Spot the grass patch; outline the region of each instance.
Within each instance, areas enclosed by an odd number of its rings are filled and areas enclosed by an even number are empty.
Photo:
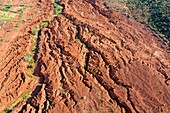
[[[59,5],[56,3],[54,3],[53,7],[54,5],[54,16],[58,16],[57,15],[62,13],[63,7]]]
[[[32,29],[31,32],[33,35],[38,35],[38,29],[36,28],[34,29]]]
[[[78,38],[76,38],[76,41],[80,43],[81,43],[80,39]]]
[[[33,70],[34,68],[34,62],[35,62],[33,57],[34,57],[35,52],[36,54],[37,41],[39,29],[37,28],[33,29],[32,28],[31,32],[34,36],[35,34],[35,36],[31,41],[33,47],[32,48],[31,53],[28,53],[24,56],[24,60],[29,63],[27,67],[28,69]]]
[[[31,61],[32,55],[29,53],[28,53],[24,56],[24,60],[27,62]]]
[[[17,25],[16,23],[15,28],[18,28],[18,24]]]
[[[9,8],[12,8],[12,4],[8,5],[5,5],[5,8],[1,9],[0,10],[3,11],[7,12],[11,9]]]
[[[26,9],[27,8],[31,8],[33,6],[28,6],[23,4],[18,6],[20,8]]]
[[[41,30],[44,26],[44,25],[48,23],[50,21],[46,20],[48,21],[44,21],[40,23],[40,28]]]
[[[29,53],[28,53],[24,56],[24,60],[30,64],[27,66],[27,68],[32,70],[33,68],[34,70],[34,62],[33,55]]]
[[[5,108],[4,113],[9,113],[13,111],[10,109],[6,109]]]
[[[23,14],[23,10],[21,8],[18,12],[20,18],[21,18]]]
[[[76,28],[76,34],[80,33],[79,32]]]
[[[17,15],[15,14],[9,14],[9,12],[1,11],[0,12],[0,20],[3,21],[9,21],[13,20],[13,18]]]
[[[32,70],[33,68],[34,70],[34,60],[32,55],[31,61],[30,59],[29,64],[27,68]]]
[[[36,50],[36,43],[32,48],[32,53],[35,54]]]
[[[29,63],[27,67],[28,69],[33,70],[34,68],[34,62],[35,62],[33,57],[34,57],[35,52],[36,54],[36,44],[37,46],[36,42],[38,37],[38,30],[39,32],[38,28],[34,28],[36,29],[32,29],[31,32],[32,34],[36,36],[35,38],[34,36],[34,40],[33,38],[31,42],[33,45],[31,52],[32,53],[28,53],[24,56],[24,60]]]
[[[23,20],[22,19],[22,23],[25,23],[27,21]]]
[[[29,62],[31,59],[32,55],[29,53],[28,53],[24,56],[24,60],[27,62]]]
[[[31,78],[32,78],[36,77],[32,74],[26,73],[27,76]]]
[[[5,21],[3,20],[8,21],[10,21],[17,15],[21,18],[23,14],[23,10],[27,9],[25,8],[30,8],[30,6],[24,5],[12,5],[12,1],[10,4],[11,5],[5,5],[5,7],[4,8],[0,8],[0,21]],[[15,11],[10,9],[13,7],[17,7],[17,10],[19,7],[19,10]]]
[[[23,93],[20,98],[19,98],[12,103],[9,107],[9,108],[6,109],[5,108],[4,113],[10,113],[15,106],[20,102],[31,97],[31,93]]]

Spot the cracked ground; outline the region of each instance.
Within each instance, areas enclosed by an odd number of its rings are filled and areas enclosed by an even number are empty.
[[[5,112],[20,113],[168,113],[170,110],[170,58],[168,45],[162,41],[150,30],[143,25],[116,12],[113,12],[105,8],[102,1],[90,0],[61,0],[57,5],[63,8],[61,13],[51,19],[51,15],[54,9],[51,0],[42,0],[34,3],[39,5],[42,11],[33,14],[35,18],[32,21],[24,23],[22,27],[22,32],[12,39],[12,44],[7,48],[0,47],[1,52],[0,65],[0,112],[7,111]],[[45,20],[50,20],[42,28],[38,30],[36,40],[35,38],[35,34],[31,33],[31,29],[38,25]],[[31,53],[33,46],[36,51],[32,52],[33,65],[33,69],[29,69],[29,63],[25,61],[26,55]],[[29,94],[29,96],[23,96],[24,94]],[[34,38],[35,40],[35,44],[32,43]],[[10,35],[14,35],[12,31]]]

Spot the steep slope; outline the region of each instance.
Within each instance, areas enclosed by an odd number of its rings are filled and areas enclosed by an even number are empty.
[[[33,69],[29,70],[29,64],[25,56],[29,52],[31,55],[32,45],[30,40],[34,38],[33,33],[30,32],[31,28],[25,31],[22,37],[16,37],[16,41],[13,42],[13,46],[8,50],[4,50],[3,52],[8,51],[8,54],[2,54],[3,58],[0,59],[0,74],[1,80],[0,101],[1,111],[6,109],[7,112],[22,113],[42,113],[46,112],[53,113],[93,113],[97,112],[102,113],[146,113],[153,113],[166,112],[170,111],[170,89],[169,85],[170,75],[170,58],[168,45],[155,36],[152,32],[143,25],[134,21],[133,19],[129,19],[118,13],[107,10],[104,6],[102,1],[90,0],[61,0],[59,4],[55,7],[63,7],[62,13],[57,16],[36,33],[37,39],[34,57],[34,64]],[[41,0],[40,2],[44,7],[44,9],[51,7],[52,1],[46,1]],[[27,74],[29,72],[36,77],[30,78]],[[29,92],[32,94],[27,97],[23,92]],[[9,108],[10,103],[18,103],[15,105]],[[47,12],[53,9],[54,8],[48,8]],[[14,101],[19,98],[19,102]],[[41,19],[38,24],[44,20]]]

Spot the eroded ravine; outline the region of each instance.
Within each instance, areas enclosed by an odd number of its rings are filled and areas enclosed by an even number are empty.
[[[93,113],[97,112],[101,113],[116,112],[138,113],[151,112],[168,112],[170,109],[170,100],[169,78],[170,72],[170,57],[167,51],[167,48],[162,48],[161,44],[153,34],[142,25],[133,20],[129,20],[125,17],[117,13],[109,11],[102,5],[102,1],[88,0],[71,0],[61,0],[59,4],[63,7],[62,13],[57,16],[42,28],[38,33],[37,49],[34,57],[35,63],[35,68],[33,74],[38,78],[35,81],[31,79],[29,80],[19,67],[22,67],[22,59],[26,53],[22,52],[27,48],[28,41],[31,34],[22,38],[18,38],[18,42],[25,43],[22,45],[14,45],[14,50],[9,53],[8,58],[4,60],[4,67],[0,68],[2,73],[7,74],[3,84],[3,90],[8,88],[5,82],[10,83],[6,80],[13,82],[13,80],[10,80],[11,73],[20,74],[19,77],[14,80],[20,80],[24,82],[14,84],[21,86],[22,83],[26,84],[26,81],[32,80],[32,87],[28,90],[32,92],[31,97],[20,103],[15,106],[14,112],[42,113],[46,112],[53,113],[67,112],[80,113]],[[14,92],[18,92],[10,89],[10,86],[6,94]],[[20,50],[20,54],[15,55],[16,50]],[[2,94],[6,98],[12,98],[7,95]],[[25,91],[24,84],[22,90]],[[11,86],[15,86],[12,83]]]

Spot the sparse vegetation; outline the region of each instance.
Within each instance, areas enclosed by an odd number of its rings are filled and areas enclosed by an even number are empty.
[[[18,12],[19,14],[20,19],[21,18],[23,14],[23,10],[21,8]]]
[[[30,6],[24,5],[20,4],[22,5],[12,5],[12,0],[9,5],[5,5],[5,6],[2,5],[0,6],[5,8],[0,8],[0,21],[8,21],[6,22],[13,20],[16,15],[17,15],[21,18],[23,14],[23,10],[27,9],[25,8],[30,8]],[[16,12],[15,8],[13,9],[14,6],[15,7],[18,9]]]
[[[55,0],[57,4],[58,2],[59,4],[60,0]]]
[[[50,22],[48,20],[46,21],[42,21],[44,22],[40,23],[40,29],[42,29],[46,23]]]
[[[25,20],[22,20],[22,23],[25,23]]]
[[[27,99],[31,97],[31,93],[23,93],[20,98],[19,98],[12,103],[9,107],[9,108],[4,110],[4,113],[8,113],[12,112],[13,109],[17,104],[25,99]]]
[[[24,56],[24,60],[27,62],[31,61],[31,59],[32,55],[29,53],[28,53]]]
[[[18,28],[18,24],[17,25],[16,23],[15,28]]]
[[[80,39],[76,38],[76,41],[80,43],[81,43]]]
[[[4,113],[9,113],[13,111],[10,109],[5,109]]]
[[[153,30],[162,37],[165,38],[170,41],[170,17],[170,2],[167,0],[104,0],[106,8],[112,9],[118,11],[119,11],[123,14],[127,16],[128,18],[133,17],[138,21],[145,24]],[[130,9],[130,13],[129,11]]]
[[[28,65],[27,68],[31,71],[35,70],[34,69],[34,64],[35,60],[34,62],[34,56],[36,52],[37,42],[39,29],[37,27],[33,29],[32,28],[31,32],[34,36],[34,37],[31,41],[32,45],[32,49],[30,53],[27,53],[24,57],[24,59],[27,63],[28,61]],[[34,72],[31,72],[31,75],[30,73],[26,73],[26,75],[32,78],[35,76],[32,74]],[[44,25],[43,23],[42,25]]]
[[[27,68],[32,70],[33,68],[34,70],[34,59],[32,58],[29,63],[28,67]]]
[[[38,33],[38,29],[36,28],[34,29],[32,29],[31,32],[33,35],[37,35]]]
[[[35,43],[37,43],[38,33],[39,29],[37,28],[35,28],[31,30],[31,32],[34,36],[35,34],[35,36],[31,41],[33,47],[32,48],[31,53],[27,53],[24,57],[24,59],[26,62],[30,62],[29,63],[27,67],[28,69],[33,70],[34,68],[34,57],[33,59],[35,52],[36,54],[36,48],[37,44]]]
[[[11,9],[9,8],[12,8],[12,4],[8,5],[6,5],[5,8],[1,9],[0,10],[3,11],[7,12]]]
[[[31,53],[27,53],[24,57],[24,60],[29,63],[28,67],[26,68],[30,69],[34,69],[34,62],[33,55]]]
[[[76,34],[80,33],[79,32],[76,28]]]
[[[59,5],[56,3],[53,4],[54,8],[54,15],[56,16],[61,13],[62,13],[63,7]]]
[[[34,78],[34,75],[32,74],[27,73],[25,74],[31,78]]]
[[[34,28],[36,29],[31,30],[31,32],[34,36],[35,35],[34,39],[31,40],[31,42],[33,45],[32,49],[32,53],[35,54],[36,50],[37,42],[39,29],[38,28]],[[40,25],[40,28],[44,28],[42,27],[44,26],[46,22],[42,22]]]
[[[9,16],[9,12],[1,11],[0,12],[0,20],[3,21],[10,21],[14,18],[16,14],[10,14]]]
[[[35,54],[36,50],[36,45],[33,45],[32,49],[32,53]],[[36,43],[36,41],[35,41],[31,43]]]

